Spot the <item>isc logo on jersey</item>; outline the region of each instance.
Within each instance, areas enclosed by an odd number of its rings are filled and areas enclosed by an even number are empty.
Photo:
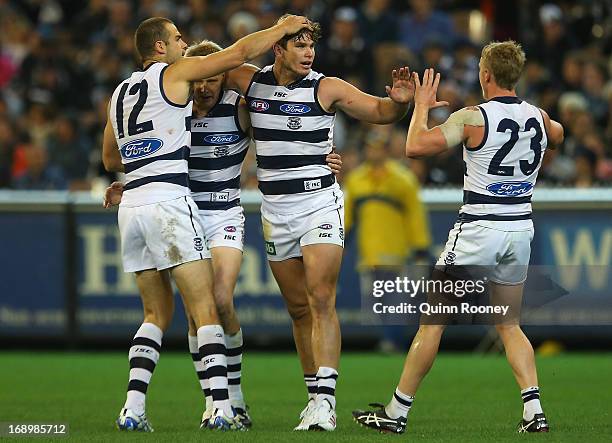
[[[160,150],[163,145],[163,141],[156,138],[146,138],[144,139],[134,140],[123,145],[120,150],[122,157],[127,160],[136,159],[148,156]]]
[[[285,104],[280,106],[280,110],[284,113],[292,115],[299,115],[308,113],[311,109],[310,107],[304,104]]]
[[[235,142],[241,137],[236,134],[212,134],[204,137],[204,142],[212,144],[221,145],[230,144]]]
[[[513,196],[520,195],[524,194],[528,192],[533,188],[533,184],[529,182],[497,182],[488,185],[486,189],[490,192],[497,195],[502,196]]]
[[[257,112],[262,112],[267,110],[270,106],[268,102],[261,100],[252,100],[250,104],[250,108],[253,110]]]

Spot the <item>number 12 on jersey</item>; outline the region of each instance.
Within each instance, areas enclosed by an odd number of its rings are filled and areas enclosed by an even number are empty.
[[[141,123],[137,123],[137,119],[144,106],[148,96],[148,84],[146,80],[144,80],[139,83],[134,84],[129,90],[129,95],[140,94],[129,115],[128,122],[128,136],[132,136],[153,130],[153,124],[151,120],[146,121]],[[118,138],[124,138],[125,136],[123,120],[124,114],[124,107],[123,103],[125,96],[128,91],[129,83],[125,83],[121,88],[117,98],[116,115]]]

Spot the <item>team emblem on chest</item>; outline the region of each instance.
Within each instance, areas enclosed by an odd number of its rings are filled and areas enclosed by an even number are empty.
[[[301,118],[299,117],[289,117],[287,121],[287,126],[289,129],[296,130],[300,129],[302,126]]]

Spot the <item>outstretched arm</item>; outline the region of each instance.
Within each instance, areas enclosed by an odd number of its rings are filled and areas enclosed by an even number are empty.
[[[270,49],[274,44],[286,35],[291,35],[297,33],[305,28],[311,28],[307,17],[290,15],[270,28],[245,36],[227,48],[206,56],[184,57],[169,66],[164,76],[171,82],[194,81],[214,76],[234,68],[259,56]]]
[[[437,102],[436,95],[440,79],[440,73],[434,75],[434,69],[427,69],[423,76],[423,84],[421,84],[417,73],[414,73],[415,87],[415,107],[407,134],[406,145],[406,155],[409,157],[417,157],[425,155],[435,155],[447,149],[449,145],[440,127],[429,129],[427,123],[429,110],[434,107],[445,105],[448,106],[448,102]]]
[[[408,66],[392,72],[392,86],[385,87],[389,96],[385,98],[377,97],[367,94],[345,81],[338,78],[328,77],[321,80],[318,95],[319,100],[324,109],[331,111],[338,109],[342,110],[352,117],[365,122],[379,124],[388,124],[399,120],[407,113],[408,105],[414,96],[414,87],[410,79],[410,72]]]

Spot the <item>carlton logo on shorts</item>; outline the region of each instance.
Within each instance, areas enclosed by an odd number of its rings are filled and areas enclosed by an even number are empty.
[[[269,255],[276,255],[276,251],[274,242],[266,241],[265,242],[266,253]]]
[[[156,138],[143,138],[145,139],[134,140],[123,145],[120,150],[121,156],[125,159],[136,159],[148,156],[160,150],[163,145],[163,141]]]
[[[301,118],[299,117],[289,117],[287,122],[287,126],[289,129],[296,130],[300,129],[302,126]]]
[[[305,191],[310,191],[314,190],[321,189],[322,185],[321,183],[321,179],[316,179],[314,180],[305,180],[304,183],[304,187]]]
[[[308,113],[311,109],[310,107],[304,104],[285,104],[280,106],[280,110],[284,113],[293,115],[297,115],[304,114]]]
[[[194,249],[199,252],[201,252],[204,248],[202,239],[199,237],[195,237],[194,240]]]
[[[250,104],[250,107],[253,111],[257,112],[261,112],[266,111],[270,107],[269,103],[263,100],[252,100]]]

